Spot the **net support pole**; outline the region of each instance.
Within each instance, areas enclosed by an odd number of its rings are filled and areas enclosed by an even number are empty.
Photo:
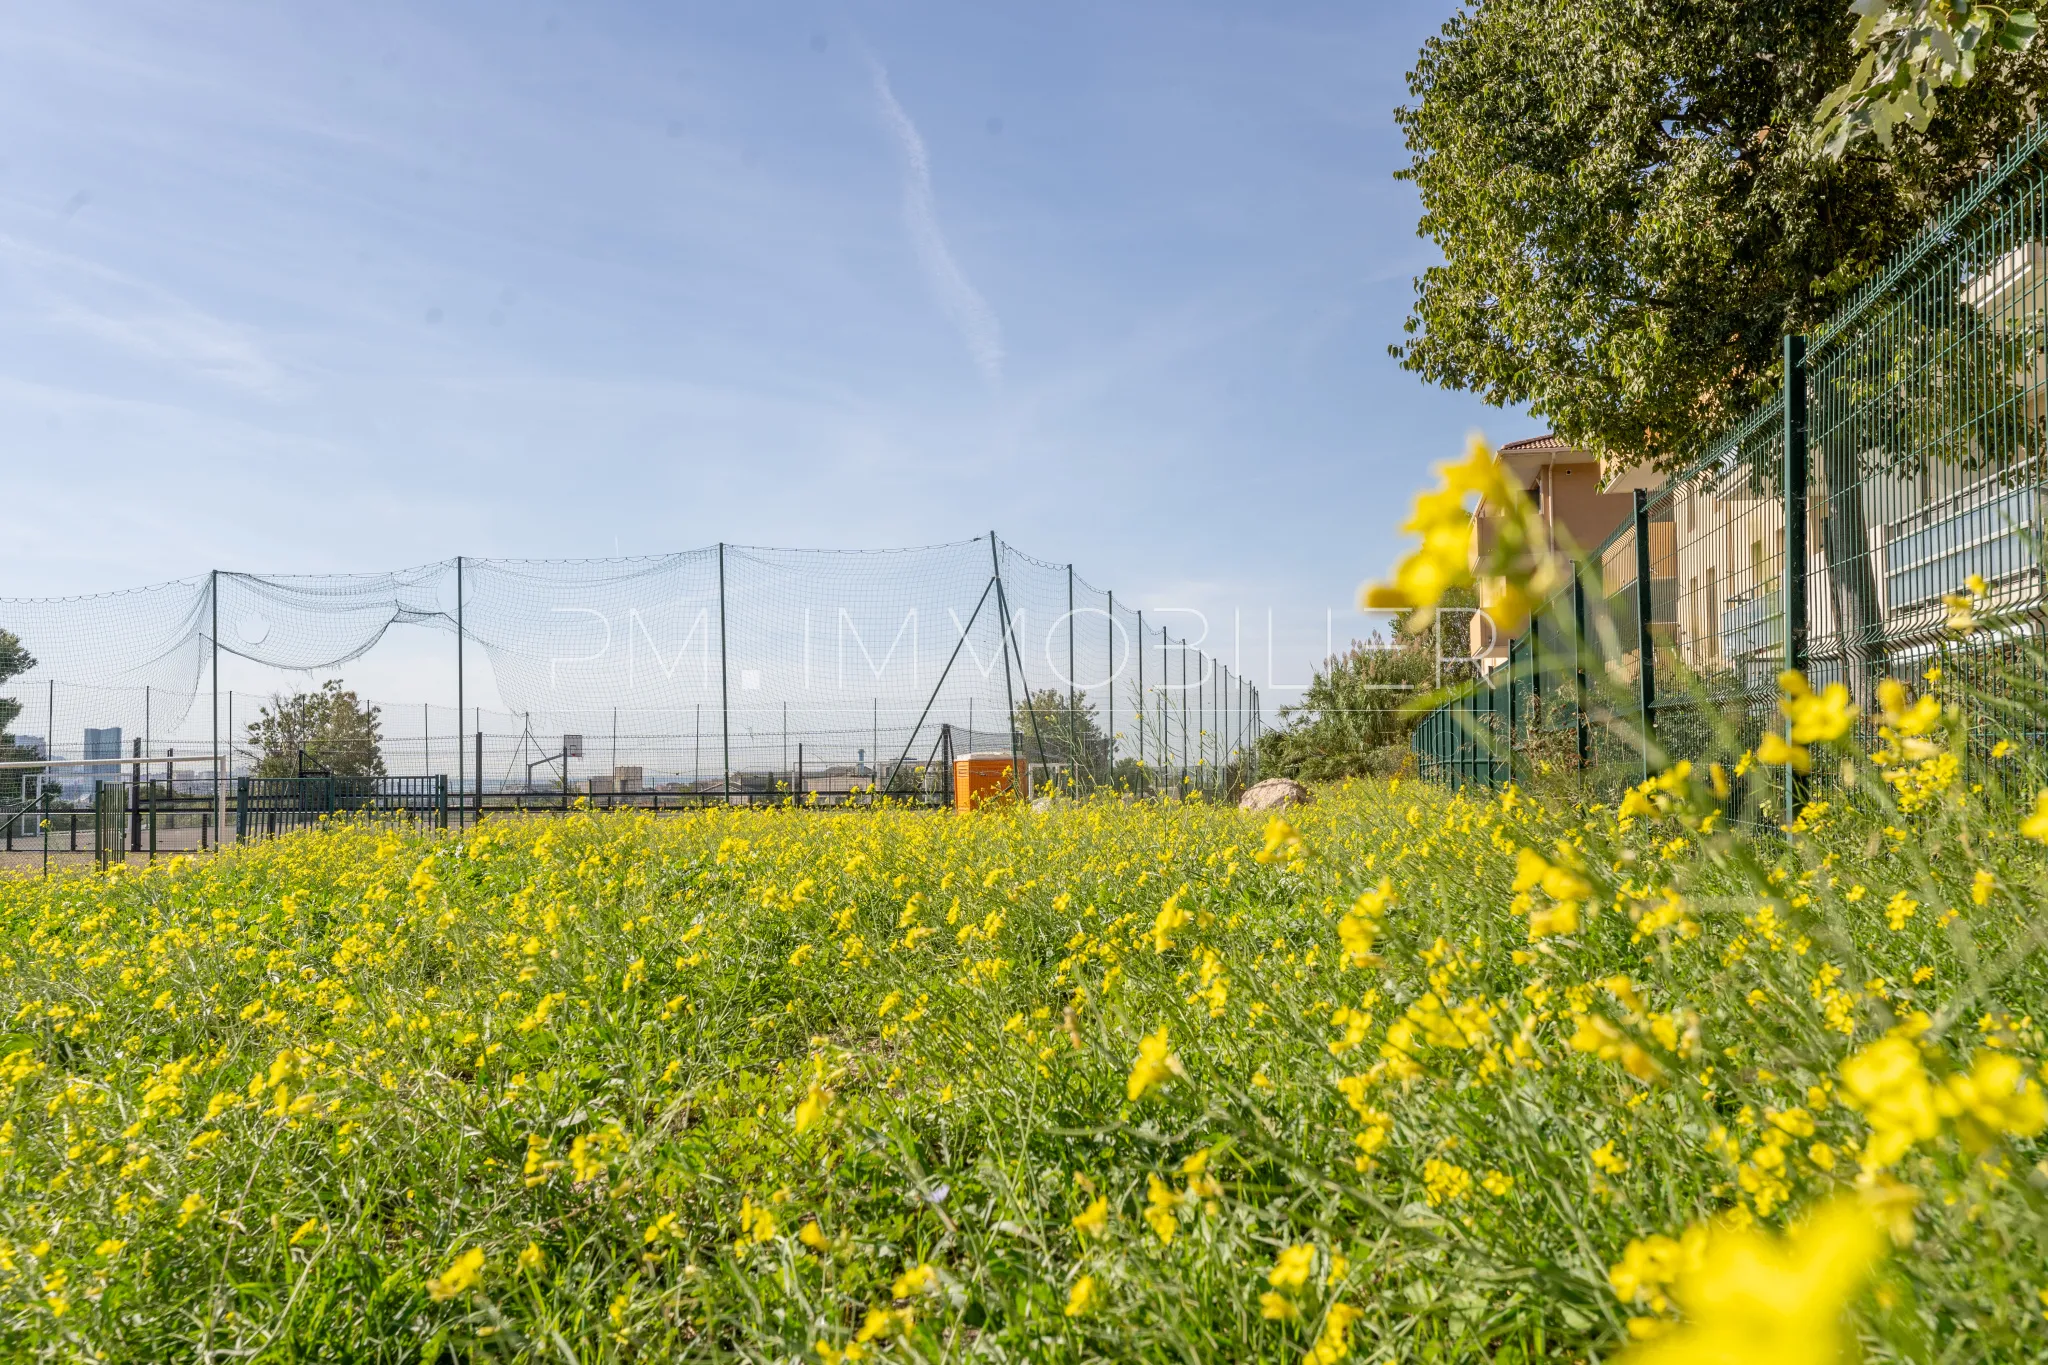
[[[1105,726],[1106,744],[1106,770],[1104,776],[1105,784],[1113,785],[1115,780],[1116,735],[1114,716],[1114,689],[1118,670],[1115,653],[1114,595],[1112,590],[1106,594],[1106,678],[1107,706]]]
[[[1240,704],[1243,709],[1240,718],[1241,743],[1243,747],[1243,784],[1248,789],[1256,780],[1256,766],[1258,737],[1256,721],[1255,689],[1247,677],[1240,680],[1241,687]]]
[[[722,793],[725,804],[730,805],[731,782],[727,631],[726,575],[725,570],[725,543],[719,542],[717,555],[719,596],[721,711],[722,779]]]
[[[1137,758],[1139,775],[1142,783],[1145,772],[1145,730],[1146,720],[1144,668],[1145,656],[1145,642],[1142,609],[1136,613],[1137,629],[1137,647],[1136,651],[1138,666],[1136,701],[1135,705],[1137,733]]]
[[[220,762],[220,660],[219,637],[219,573],[217,569],[210,573],[209,595],[210,627],[211,719],[211,750],[213,762],[213,812],[216,831],[220,828],[224,807]],[[50,752],[55,740],[54,724],[45,753]]]
[[[1189,732],[1187,680],[1187,642],[1183,639],[1178,650],[1180,661],[1180,691],[1181,733],[1179,787],[1179,797],[1185,799],[1187,792],[1189,745]]]
[[[1219,796],[1226,788],[1228,753],[1227,667],[1219,660],[1213,661],[1214,687],[1209,706],[1210,722],[1214,732],[1211,741],[1212,765],[1212,781]]]
[[[967,623],[961,630],[960,635],[906,743],[903,753],[897,764],[898,769],[904,764],[949,675],[980,613],[998,582],[993,576],[987,583]],[[972,728],[970,723],[970,747],[972,743]]]
[[[1808,666],[1807,531],[1809,483],[1806,337],[1788,333],[1783,338],[1783,471],[1782,482],[1785,537],[1783,586],[1784,668],[1804,674]],[[1788,762],[1784,776],[1784,819],[1789,824],[1796,819],[1806,800],[1806,781]],[[1790,741],[1789,722],[1786,737]]]
[[[457,731],[456,742],[458,811],[463,805],[461,798],[465,784],[464,708],[465,704],[464,673],[465,637],[464,624],[464,556],[458,555],[455,561],[455,618],[457,639],[456,644],[456,713]],[[479,757],[476,775],[479,786],[481,782],[481,761]]]
[[[1162,756],[1169,778],[1175,785],[1176,800],[1185,795],[1182,779],[1184,775],[1184,756],[1173,742],[1175,700],[1181,711],[1180,719],[1184,727],[1186,700],[1184,690],[1176,698],[1173,681],[1172,642],[1169,633],[1162,629],[1161,711],[1163,737],[1162,742]]]
[[[1070,789],[1075,787],[1081,756],[1080,730],[1078,718],[1078,706],[1075,682],[1075,634],[1074,569],[1071,563],[1067,566],[1067,622],[1068,645],[1067,678],[1069,697],[1069,733],[1066,747],[1069,766],[1068,774]]]
[[[1651,577],[1650,526],[1647,491],[1640,488],[1633,490],[1636,586],[1637,645],[1639,657],[1639,688],[1640,738],[1642,749],[1642,777],[1646,781],[1651,777],[1653,768],[1655,690],[1655,667],[1651,621],[1653,598]]]
[[[1026,721],[1040,765],[1048,769],[1048,778],[1050,781],[1050,761],[1044,745],[1034,693],[1029,684],[1024,654],[1020,643],[1015,650],[1018,684],[1026,699]],[[1051,630],[1046,637],[1049,666],[1056,668],[1051,655]],[[1057,689],[1047,689],[1051,705],[1057,705]],[[1014,623],[1006,624],[1006,640],[1014,636]],[[1013,706],[1012,725],[1016,724]],[[1022,738],[1020,730],[1019,744]]]
[[[1027,788],[1022,770],[1020,736],[1015,717],[1015,702],[1010,667],[1011,631],[1006,596],[1000,574],[1000,562],[996,532],[989,533],[993,579],[996,591],[1004,662],[1006,700],[1008,707],[1006,719],[1011,742],[1013,789],[1020,799],[1024,799]]]

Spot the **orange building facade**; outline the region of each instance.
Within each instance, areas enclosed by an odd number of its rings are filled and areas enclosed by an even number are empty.
[[[1658,486],[1661,476],[1633,470],[1604,488],[1602,462],[1550,434],[1505,444],[1495,454],[1517,484],[1524,489],[1541,514],[1551,552],[1564,553],[1595,548],[1632,516],[1632,490]],[[1506,660],[1509,642],[1486,613],[1495,585],[1482,579],[1478,591],[1481,610],[1471,616],[1468,648],[1483,672]],[[1482,506],[1473,519],[1472,562],[1476,565],[1491,546],[1498,524],[1498,513]]]

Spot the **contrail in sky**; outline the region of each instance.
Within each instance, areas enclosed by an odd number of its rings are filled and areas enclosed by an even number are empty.
[[[870,61],[882,114],[897,142],[905,162],[905,218],[918,258],[936,293],[942,309],[960,330],[976,365],[990,383],[1000,382],[1004,355],[999,322],[992,308],[967,278],[949,248],[937,221],[927,149],[916,127],[894,96],[884,68]]]

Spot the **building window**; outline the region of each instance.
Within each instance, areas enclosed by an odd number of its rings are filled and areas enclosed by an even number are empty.
[[[1717,568],[1709,565],[1706,578],[1706,603],[1711,625],[1707,635],[1707,658],[1714,661],[1720,657],[1720,618],[1722,606],[1717,587]]]
[[[1701,603],[1699,578],[1695,575],[1689,581],[1687,592],[1689,640],[1693,657],[1697,661],[1700,656],[1701,624]]]

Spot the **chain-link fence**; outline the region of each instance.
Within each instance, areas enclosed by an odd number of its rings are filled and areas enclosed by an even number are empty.
[[[1810,337],[1785,337],[1780,391],[1705,446],[1698,460],[1658,489],[1636,493],[1634,515],[1579,563],[1569,588],[1544,605],[1503,666],[1425,719],[1413,740],[1422,773],[1451,782],[1493,785],[1552,770],[1576,771],[1607,792],[1646,775],[1654,763],[1738,753],[1779,722],[1775,677],[1791,666],[1820,686],[1841,681],[1867,717],[1881,677],[1919,678],[1939,661],[1949,678],[1995,691],[2042,628],[2043,580],[2037,552],[2048,491],[2042,460],[2048,361],[2048,125],[2035,125],[1862,291]],[[1952,630],[1951,601],[1975,583],[1990,630]],[[1795,793],[1759,785],[1750,795],[1774,811]]]

